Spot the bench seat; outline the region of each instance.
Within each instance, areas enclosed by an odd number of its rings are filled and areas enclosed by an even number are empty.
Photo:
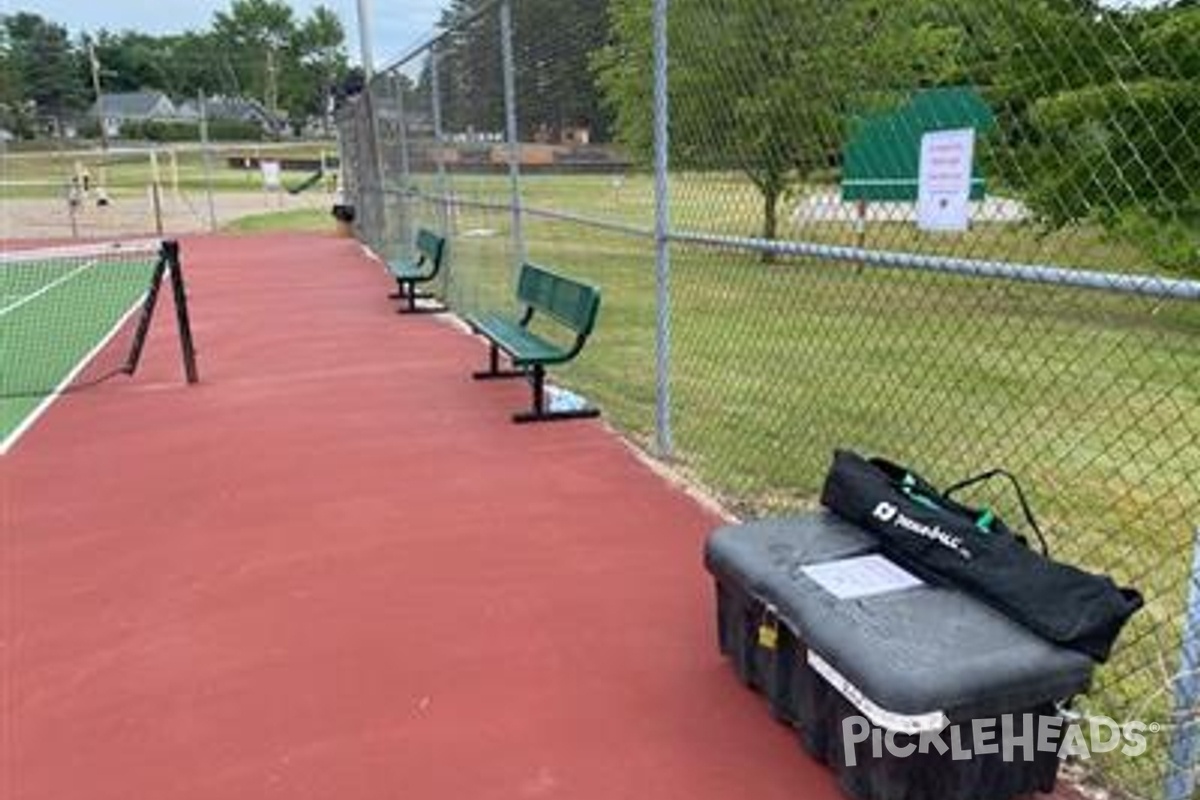
[[[411,280],[420,282],[426,280],[430,271],[423,267],[421,260],[403,260],[393,260],[386,262],[386,267],[393,278],[403,281]]]
[[[447,310],[444,305],[432,306],[418,306],[416,302],[418,298],[429,298],[433,295],[418,290],[416,285],[432,282],[438,275],[443,265],[446,246],[446,239],[426,229],[421,229],[418,233],[416,241],[417,256],[413,259],[396,259],[385,262],[386,269],[397,284],[397,291],[389,295],[389,299],[399,299],[406,302],[397,309],[398,313],[439,313]]]
[[[586,284],[554,273],[542,267],[527,263],[522,265],[517,284],[517,300],[521,307],[519,314],[495,311],[485,311],[468,316],[465,320],[472,331],[486,338],[489,344],[489,369],[473,373],[473,378],[481,380],[514,377],[529,379],[532,389],[532,410],[513,415],[514,422],[528,422],[593,417],[598,415],[598,410],[590,407],[549,408],[546,401],[545,382],[545,367],[568,363],[581,352],[594,326],[600,300],[599,291]],[[571,345],[559,345],[534,332],[530,326],[535,317],[543,318],[575,337]],[[512,369],[500,369],[499,354],[504,353],[511,361]]]
[[[498,313],[489,313],[467,317],[467,323],[474,331],[485,336],[498,344],[500,348],[509,355],[514,366],[525,367],[540,363],[546,365],[563,363],[569,360],[571,356],[568,349],[557,345],[532,332],[515,320]]]

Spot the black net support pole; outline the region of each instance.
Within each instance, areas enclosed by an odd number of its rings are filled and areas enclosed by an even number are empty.
[[[156,305],[163,276],[167,268],[167,258],[164,250],[160,254],[154,269],[142,307],[132,345],[127,361],[121,371],[128,375],[134,374],[140,361],[141,355],[146,341]]]
[[[199,380],[194,343],[190,323],[187,301],[187,296],[182,265],[179,255],[179,244],[177,240],[163,241],[163,253],[167,268],[170,272],[177,324],[186,378],[189,384],[196,384]]]
[[[130,376],[136,371],[146,342],[164,277],[169,274],[171,281],[178,329],[186,377],[189,384],[197,383],[199,379],[187,305],[187,299],[180,257],[178,241],[171,240],[162,242],[158,259],[143,304],[129,357],[121,371]]]

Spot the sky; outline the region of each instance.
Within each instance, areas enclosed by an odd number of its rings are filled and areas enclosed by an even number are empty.
[[[35,13],[67,27],[73,34],[105,28],[111,31],[129,29],[152,34],[176,33],[207,28],[215,11],[229,9],[229,0],[69,0],[0,0],[0,10],[6,14],[24,11]],[[377,66],[396,59],[432,31],[446,0],[368,0],[371,18],[373,59]],[[359,35],[356,0],[289,0],[296,16],[303,18],[317,5],[326,5],[338,15],[346,31],[348,49],[352,62],[359,63]]]

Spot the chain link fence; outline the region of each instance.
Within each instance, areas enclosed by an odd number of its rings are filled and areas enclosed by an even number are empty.
[[[886,454],[944,483],[1000,465],[1021,476],[1057,557],[1138,587],[1148,599],[1079,708],[1082,712],[1161,725],[1144,756],[1096,755],[1082,765],[1086,779],[1131,798],[1194,799],[1200,707],[1200,95],[1200,8],[1193,3],[1040,2],[815,0],[484,0],[453,4],[431,39],[383,70],[339,115],[345,184],[361,237],[384,257],[407,253],[420,226],[445,233],[451,245],[441,293],[460,312],[509,304],[515,269],[524,258],[601,286],[604,299],[599,328],[584,357],[563,370],[559,379],[598,403],[627,436],[666,459],[744,517],[813,506],[834,447]],[[1012,497],[981,490],[973,499],[1019,521]],[[670,55],[656,101],[655,30],[665,31]]]
[[[11,150],[0,141],[0,237],[11,239],[100,239],[150,235],[175,236],[187,233],[215,231],[239,219],[256,215],[329,209],[336,181],[336,149],[331,141],[259,142],[125,141],[105,149],[85,140],[58,140],[52,150],[37,142],[38,149]],[[278,164],[269,183],[262,164]]]

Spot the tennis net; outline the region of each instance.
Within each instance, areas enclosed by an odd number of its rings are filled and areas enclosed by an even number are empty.
[[[16,417],[26,413],[25,405],[45,397],[86,387],[135,370],[162,279],[168,270],[178,282],[178,249],[174,243],[135,241],[11,251],[0,254],[0,393],[0,417]]]

